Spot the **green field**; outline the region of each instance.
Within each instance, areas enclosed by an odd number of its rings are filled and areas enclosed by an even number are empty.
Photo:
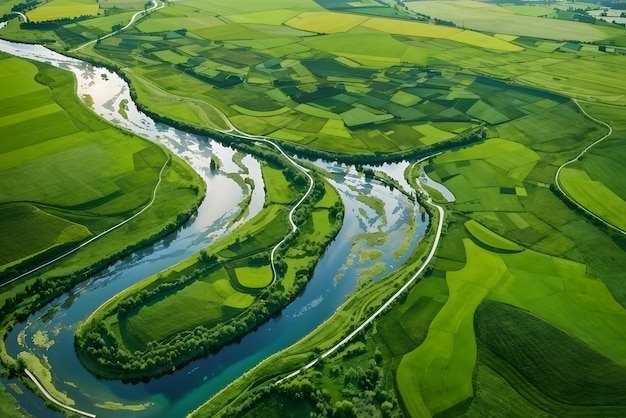
[[[3,55],[0,83],[5,86],[0,100],[5,104],[0,111],[0,128],[4,134],[0,144],[0,208],[2,228],[0,267],[4,269],[20,263],[24,267],[33,256],[42,261],[61,251],[66,250],[128,218],[148,204],[159,176],[159,172],[168,159],[167,153],[154,144],[128,136],[92,116],[89,110],[65,86],[73,86],[74,82],[71,75],[58,70]],[[172,207],[194,195],[192,188],[200,189],[199,181],[177,162],[166,172],[166,182],[183,188],[171,195]]]
[[[93,16],[97,15],[99,6],[90,1],[84,0],[53,0],[38,7],[27,13],[27,15],[30,21],[40,22],[52,20],[76,18],[82,16]]]

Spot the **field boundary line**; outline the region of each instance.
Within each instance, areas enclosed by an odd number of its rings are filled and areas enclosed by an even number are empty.
[[[581,105],[577,99],[572,99],[579,109],[587,118],[608,128],[608,133],[603,136],[586,147],[574,158],[562,164],[558,169],[555,175],[555,183],[560,192],[571,202],[588,215],[599,221],[610,228],[626,236],[626,231],[590,211],[566,193],[559,182],[559,176],[563,168],[577,161],[592,148],[606,139],[613,134],[613,129],[609,124],[590,115]]]
[[[404,285],[393,294],[371,315],[367,318],[355,329],[351,332],[339,342],[327,350],[319,356],[301,368],[278,380],[272,384],[277,385],[298,375],[304,370],[312,368],[320,361],[331,355],[340,348],[347,343],[376,319],[417,280],[427,267],[437,251],[443,228],[445,212],[443,207],[433,202],[431,197],[420,185],[419,190],[427,196],[425,202],[435,208],[436,208],[439,214],[439,218],[436,232],[430,252],[418,270],[410,278]],[[428,156],[414,163],[413,166],[427,159],[433,156]]]
[[[165,3],[161,1],[161,5],[159,6],[156,0],[149,0],[153,5],[148,9],[143,10],[136,13],[132,15],[130,22],[120,29],[107,34],[102,36],[95,40],[89,41],[79,46],[67,51],[70,52],[74,52],[79,50],[89,45],[96,43],[101,40],[108,38],[117,34],[123,31],[131,26],[137,19],[139,15],[147,15],[151,12],[165,7]]]
[[[52,402],[61,407],[72,412],[76,413],[89,418],[96,418],[96,415],[91,413],[85,412],[62,403],[53,397],[43,386],[32,373],[27,369],[25,369],[24,372],[33,382],[43,394],[44,396]]]
[[[0,288],[8,285],[24,277],[33,273],[58,261],[77,251],[96,240],[129,222],[148,210],[153,204],[156,198],[157,191],[162,181],[164,172],[168,164],[171,160],[171,155],[166,152],[167,159],[161,168],[158,181],[153,190],[151,199],[146,206],[145,206],[138,212],[127,219],[113,226],[88,240],[80,244],[76,247],[39,266],[21,274],[6,282],[0,284]]]

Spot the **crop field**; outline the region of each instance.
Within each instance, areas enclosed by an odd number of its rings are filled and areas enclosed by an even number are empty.
[[[538,408],[555,415],[574,415],[597,416],[622,415],[626,409],[621,391],[626,379],[626,367],[616,364],[608,358],[598,353],[552,324],[537,317],[523,310],[514,308],[509,305],[491,302],[483,305],[478,309],[476,316],[477,337],[479,344],[479,356],[484,363],[510,383],[513,388]]]
[[[84,16],[94,16],[98,13],[99,5],[90,1],[84,0],[53,0],[38,7],[27,13],[29,20],[38,22],[61,19],[69,19]]]
[[[74,84],[72,76],[59,70],[36,65],[2,55],[0,82],[5,87],[1,96],[0,124],[4,137],[0,144],[0,209],[4,215],[2,255],[0,265],[4,266],[37,255],[42,255],[56,247],[80,242],[129,217],[148,202],[158,178],[158,173],[167,159],[165,152],[151,143],[128,136],[92,116],[89,111],[74,95],[73,91],[65,91],[62,87]],[[179,185],[188,181],[180,176]],[[45,85],[34,80],[47,80]],[[30,202],[30,204],[15,204],[15,202]]]
[[[227,287],[224,281],[227,276],[224,270],[220,269],[201,280],[196,280],[191,284],[164,297],[157,302],[146,304],[129,316],[123,326],[121,333],[125,345],[130,348],[143,350],[149,341],[163,341],[180,332],[192,329],[200,325],[211,326],[236,314],[222,308],[228,298],[237,292],[231,287]]]
[[[430,325],[427,337],[416,349],[403,356],[397,371],[397,386],[406,408],[413,416],[442,412],[473,396],[472,375],[476,362],[476,340],[473,331],[473,315],[481,301],[488,299],[516,306],[535,315],[527,318],[544,318],[547,322],[537,319],[532,320],[558,327],[576,349],[591,352],[590,358],[598,358],[607,367],[624,367],[624,346],[618,342],[623,329],[626,311],[613,297],[603,283],[585,276],[585,265],[527,250],[515,253],[499,254],[485,249],[497,238],[493,233],[488,234],[476,223],[474,229],[481,228],[481,233],[472,234],[478,245],[468,239],[463,239],[466,261],[464,269],[447,271],[446,278],[450,296]],[[535,392],[545,392],[545,385],[552,384],[552,390],[561,390],[558,385],[576,380],[563,378],[563,372],[578,374],[577,368],[559,370],[559,361],[551,362],[550,371],[555,382],[533,388]],[[575,393],[565,392],[569,398],[556,400],[560,402],[592,405],[598,402],[597,396],[607,396],[607,391],[600,389],[600,395],[588,394],[589,401],[582,401]],[[478,340],[489,347],[498,344],[513,344],[503,334],[496,338],[492,335],[479,334]],[[510,348],[499,346],[498,356],[506,358],[504,362],[492,363],[501,367],[515,357]],[[531,335],[541,340],[540,333],[530,333],[516,321],[510,323],[519,335]],[[479,333],[481,321],[489,321],[492,327],[505,326],[490,315],[477,317]],[[543,345],[550,346],[548,341],[543,340],[541,344],[516,345],[515,352],[525,351],[531,345],[537,349]],[[525,370],[521,373],[535,373],[535,380],[547,379],[541,371],[542,365],[535,365],[535,371]],[[534,361],[536,355],[527,353],[517,362]],[[509,379],[512,372],[505,369],[502,376]],[[577,364],[580,360],[565,358],[561,360]],[[616,391],[620,384],[611,380],[611,384]],[[597,377],[602,379],[607,373],[598,372]],[[615,396],[612,402],[623,408]],[[514,382],[525,382],[516,378]],[[514,384],[514,390],[521,390]]]
[[[626,130],[626,125],[618,116],[620,109],[607,106],[597,106],[589,105],[593,115],[601,120],[609,122],[614,130],[614,134],[608,139],[595,147],[579,161],[567,166],[562,172],[559,178],[566,193],[590,211],[622,229],[626,229],[626,218],[624,218],[624,212],[626,196],[626,187],[617,173],[623,173],[625,169],[622,157],[624,153],[618,139]]]

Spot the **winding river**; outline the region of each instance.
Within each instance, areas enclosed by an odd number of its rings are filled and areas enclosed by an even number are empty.
[[[350,167],[320,161],[314,162],[327,172],[327,177],[339,191],[346,208],[344,225],[319,262],[305,291],[278,315],[236,343],[230,344],[216,354],[195,361],[169,375],[145,383],[131,384],[97,379],[84,369],[74,354],[73,335],[79,323],[104,301],[142,279],[174,264],[213,242],[261,210],[264,198],[259,162],[249,155],[238,160],[234,151],[207,138],[188,134],[156,122],[139,112],[130,98],[128,86],[117,74],[53,52],[42,47],[0,41],[0,50],[17,56],[42,61],[74,72],[78,81],[78,96],[92,98],[94,111],[112,123],[165,146],[190,163],[207,182],[207,197],[194,217],[175,233],[117,262],[35,313],[11,332],[6,342],[8,353],[15,357],[20,351],[29,350],[50,365],[56,387],[75,401],[75,407],[102,417],[128,416],[129,411],[104,408],[105,403],[141,406],[143,410],[132,412],[133,416],[149,417],[186,415],[237,377],[271,355],[297,342],[330,317],[362,281],[377,280],[400,266],[415,248],[425,230],[427,217],[401,192],[365,178]],[[15,396],[23,407],[35,416],[52,415],[50,411],[43,412],[42,402],[29,393]],[[379,169],[402,182],[402,165],[389,164]],[[233,180],[233,176],[253,179],[255,187],[244,190]],[[220,159],[220,171],[213,173],[208,169],[211,158]],[[52,345],[34,344],[35,334],[48,337]],[[240,203],[249,198],[249,210],[241,212]],[[4,385],[17,382],[1,379]],[[125,114],[118,110],[127,103]],[[383,205],[372,205],[372,198]]]

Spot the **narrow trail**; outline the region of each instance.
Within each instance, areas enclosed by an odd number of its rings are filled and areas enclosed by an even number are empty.
[[[138,212],[132,216],[82,243],[76,247],[60,255],[49,261],[23,273],[6,282],[0,284],[0,288],[8,285],[16,281],[56,262],[66,257],[105,235],[115,230],[136,218],[149,209],[153,204],[156,198],[157,191],[162,181],[164,171],[171,160],[170,154],[167,154],[167,159],[163,165],[159,173],[159,178],[153,190],[151,199],[146,206],[145,206]]]
[[[299,229],[293,219],[293,215],[298,208],[307,198],[310,194],[314,186],[314,178],[309,174],[308,170],[298,163],[277,144],[267,137],[261,136],[251,135],[241,131],[234,127],[229,120],[223,115],[222,116],[230,127],[230,130],[221,132],[240,138],[268,144],[272,146],[292,164],[306,176],[309,184],[307,190],[298,202],[291,209],[288,216],[291,227],[291,233],[295,233]],[[273,274],[271,285],[276,281],[278,276],[275,264],[275,256],[276,252],[288,238],[289,234],[287,234],[280,242],[273,247],[270,256],[270,262]]]
[[[561,165],[558,169],[555,176],[555,183],[560,192],[571,202],[588,215],[601,222],[605,225],[619,233],[626,235],[626,231],[598,216],[579,203],[565,192],[559,181],[559,177],[562,169],[578,160],[593,147],[602,142],[613,134],[613,129],[609,124],[590,115],[586,111],[580,104],[578,99],[572,99],[573,101],[584,115],[591,120],[604,126],[608,129],[608,133],[603,136],[586,147],[575,157]]]

